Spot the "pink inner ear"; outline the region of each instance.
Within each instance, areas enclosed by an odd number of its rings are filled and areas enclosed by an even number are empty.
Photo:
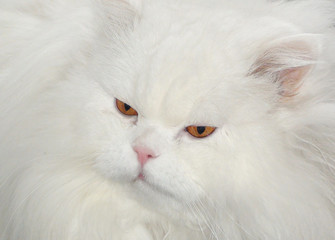
[[[319,43],[320,43],[318,35],[310,34],[304,34],[300,35],[296,35],[272,41],[267,50],[260,55],[251,68],[249,74],[258,77],[263,77],[274,82],[278,88],[279,94],[283,97],[291,97],[297,94],[299,89],[303,83],[303,80],[305,76],[316,63],[320,48]]]
[[[306,74],[307,74],[310,69],[310,66],[302,66],[304,67],[299,67],[295,68],[287,69],[280,72],[277,80],[279,81],[281,90],[280,89],[280,94],[285,97],[290,97],[296,95],[302,83],[302,80]]]

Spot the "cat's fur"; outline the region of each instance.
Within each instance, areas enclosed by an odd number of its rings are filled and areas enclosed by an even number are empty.
[[[334,5],[332,1],[195,0],[0,0],[0,240],[228,240],[335,240],[335,96]],[[158,155],[144,166],[145,181],[138,179],[140,164],[132,147],[135,143],[148,147]],[[212,126],[218,127],[211,136],[201,139],[194,138],[183,129],[189,125]],[[138,117],[126,117],[115,108],[115,97],[127,103],[139,112]]]

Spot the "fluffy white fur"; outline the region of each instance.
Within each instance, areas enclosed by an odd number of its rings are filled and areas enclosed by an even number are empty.
[[[335,64],[334,6],[333,1],[197,0],[0,0],[0,240],[255,240],[334,240],[335,236]],[[144,145],[154,150],[158,157],[149,161],[144,168],[145,181],[137,179],[141,167],[132,148],[134,144]],[[190,125],[216,126],[217,130],[208,138],[196,139],[183,130]],[[119,113],[115,106],[115,97],[126,102],[138,111],[139,117],[128,118]]]

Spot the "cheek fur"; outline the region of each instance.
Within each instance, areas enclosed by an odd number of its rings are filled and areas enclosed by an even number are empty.
[[[128,182],[135,179],[138,175],[140,170],[140,165],[137,160],[137,155],[131,145],[132,139],[133,128],[132,119],[125,118],[118,113],[112,115],[104,116],[105,120],[108,116],[111,122],[107,123],[103,126],[99,126],[102,128],[103,135],[100,142],[98,153],[98,155],[95,160],[98,171],[102,173],[105,177],[110,178],[117,181]]]
[[[140,170],[139,169],[139,164],[136,158],[137,158],[136,154],[130,146],[131,145],[118,143],[103,151],[103,153],[96,158],[96,166],[101,173],[108,178],[119,181],[123,181],[128,182],[135,179],[138,175]]]

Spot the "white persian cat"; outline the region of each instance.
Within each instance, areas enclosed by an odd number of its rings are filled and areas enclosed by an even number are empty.
[[[281,1],[250,0],[0,0],[0,240],[280,240],[335,240],[335,32],[334,28],[335,6],[334,1],[312,0]]]

